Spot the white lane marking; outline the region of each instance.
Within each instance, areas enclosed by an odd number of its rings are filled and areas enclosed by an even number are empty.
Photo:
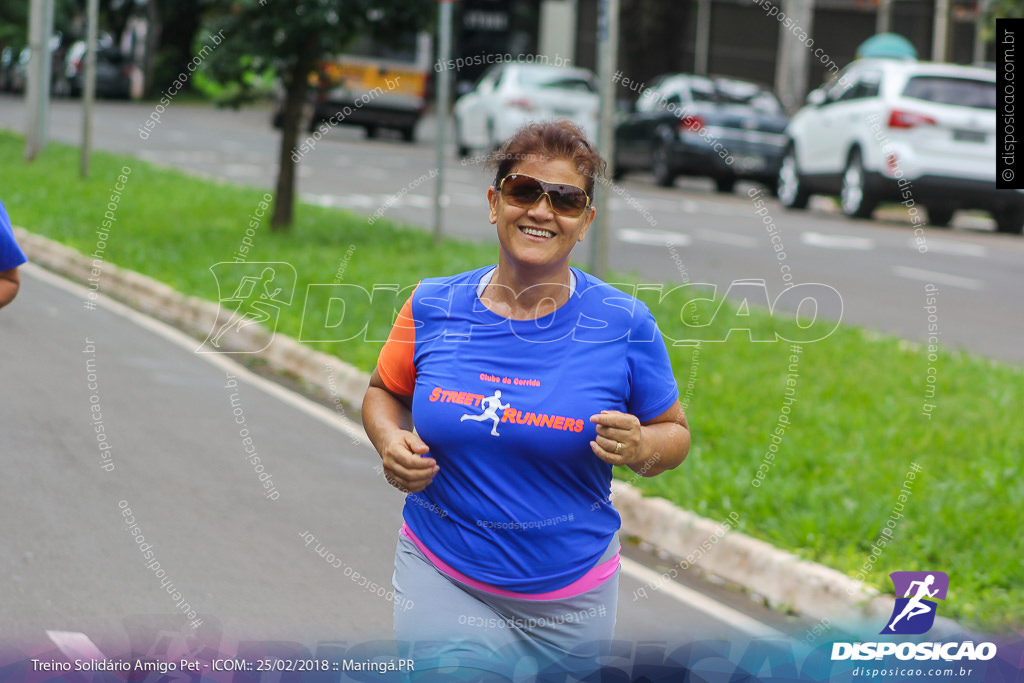
[[[340,431],[362,445],[373,448],[361,425],[323,406],[253,373],[227,356],[218,354],[194,354],[224,371],[230,371],[238,377],[302,412]],[[781,633],[748,616],[682,585],[672,583],[659,589],[667,595],[737,629],[756,636],[786,637]],[[197,340],[168,325],[132,309],[102,294],[98,294],[96,300],[108,310],[123,317],[193,354]],[[89,298],[89,289],[54,274],[31,262],[21,267],[30,274],[81,299]],[[661,575],[628,558],[620,557],[622,571],[644,583],[661,582]]]
[[[637,204],[650,210],[657,210],[669,213],[677,213],[680,209],[680,202],[675,200],[666,199],[655,197],[640,197],[633,194],[633,198]],[[695,213],[698,209],[695,207],[688,213]],[[683,211],[687,211],[684,205]],[[692,202],[689,204],[696,204]]]
[[[237,177],[258,177],[266,173],[267,169],[266,165],[254,164],[230,163],[222,166],[222,171],[225,175]]]
[[[622,571],[641,582],[661,586],[657,592],[670,596],[719,621],[754,637],[786,638],[785,634],[761,622],[679,583],[672,581],[665,582],[662,575],[626,557],[619,557]]]
[[[752,217],[756,218],[753,213],[753,210],[743,207],[721,204],[716,204],[709,202],[704,202],[699,207],[699,211],[706,214],[715,215],[747,218]]]
[[[988,253],[986,246],[969,243],[960,242],[949,240],[934,239],[929,237],[925,243],[928,252],[933,252],[978,257],[986,257]],[[908,239],[906,244],[917,252],[920,246],[915,239]]]
[[[354,207],[363,208],[367,208],[383,206],[387,198],[384,196],[374,196],[362,194],[355,194],[340,196],[321,194],[302,193],[300,197],[303,201],[318,206],[340,208],[350,208]]]
[[[433,197],[415,194],[409,194],[396,203],[398,205],[404,205],[416,208],[428,208],[434,206],[434,201]],[[442,206],[445,206],[447,201],[445,195],[442,195],[441,202]]]
[[[872,238],[854,236],[838,235],[828,235],[816,232],[809,231],[800,234],[800,241],[805,244],[822,248],[854,250],[869,250],[875,247],[875,242]]]
[[[689,245],[692,241],[688,235],[681,233],[653,230],[619,229],[616,234],[618,239],[625,242],[644,245],[665,247],[670,245],[677,246],[684,246]]]
[[[469,182],[453,182],[445,182],[445,191],[451,193],[465,193],[476,198],[479,201],[486,203],[487,190],[486,186],[483,186]]]
[[[640,203],[632,205],[626,200],[617,198],[609,198],[608,203],[608,209],[611,211],[622,211],[627,210],[636,211],[641,214],[645,208],[649,211],[650,207],[649,205]]]
[[[431,208],[434,202],[433,197],[411,194],[399,197],[395,195],[371,195],[361,194],[337,195],[302,193],[299,198],[306,203],[324,207],[372,209],[381,208],[387,210],[398,208]],[[480,207],[481,203],[480,195],[472,196],[461,194],[452,195],[447,193],[441,196],[442,206],[447,206],[453,203],[466,206]]]
[[[930,283],[943,284],[960,288],[978,291],[985,288],[984,282],[976,279],[959,276],[933,271],[903,266],[896,266],[891,271],[898,276]]]
[[[754,248],[759,245],[759,241],[755,238],[751,236],[719,231],[715,231],[706,229],[701,229],[697,231],[696,236],[704,240],[709,241],[746,248]]]
[[[674,214],[680,212],[679,203],[667,200],[642,198],[627,195],[621,198],[617,197],[609,197],[609,209],[613,211],[634,211],[640,213],[646,212],[660,211],[666,213]]]
[[[225,355],[203,353],[194,355],[225,371],[229,371],[254,386],[261,389],[300,411],[342,432],[362,445],[371,446],[369,440],[361,426],[336,412],[291,391],[254,373]],[[194,354],[197,341],[179,330],[130,308],[100,293],[96,298],[109,310]],[[89,290],[76,283],[64,279],[28,262],[23,267],[34,276],[68,292],[83,300],[90,298]]]
[[[46,634],[69,660],[102,661],[107,658],[88,636],[80,632],[56,631],[47,630]]]
[[[210,150],[162,150],[158,152],[142,151],[137,155],[144,160],[155,162],[167,165],[180,163],[184,164],[193,163],[215,163],[224,159],[221,153]]]
[[[359,170],[359,175],[364,178],[374,180],[387,180],[392,177],[393,174],[383,169],[371,167],[364,167]]]
[[[481,198],[479,194],[470,195],[463,193],[455,193],[451,195],[452,197],[452,202],[454,205],[478,208],[481,206]]]

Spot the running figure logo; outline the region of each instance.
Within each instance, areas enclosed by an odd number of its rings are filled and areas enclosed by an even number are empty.
[[[886,634],[917,635],[926,633],[933,625],[938,604],[933,600],[945,600],[948,588],[949,578],[945,573],[940,571],[918,572],[901,571],[890,574],[896,592],[897,598],[888,625],[879,633]]]
[[[472,415],[466,414],[461,417],[460,422],[467,420],[471,420],[481,422],[488,419],[493,420],[493,425],[491,431],[491,436],[499,436],[497,428],[500,418],[497,411],[509,408],[510,404],[502,404],[500,400],[501,394],[500,390],[495,389],[494,395],[487,397],[482,400],[483,412],[479,415]]]
[[[263,325],[269,333],[269,338],[262,348],[240,352],[254,353],[265,349],[272,341],[282,307],[290,305],[297,278],[294,268],[290,264],[281,262],[237,263],[223,262],[210,266],[218,285],[221,310],[210,333],[197,352],[225,352],[223,347],[226,335],[231,332],[237,333],[252,325]]]

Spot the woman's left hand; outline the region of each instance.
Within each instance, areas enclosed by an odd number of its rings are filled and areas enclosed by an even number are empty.
[[[597,424],[597,439],[590,442],[591,448],[600,459],[612,465],[631,465],[643,460],[643,429],[639,419],[633,415],[617,411],[603,411],[590,417],[591,422]]]

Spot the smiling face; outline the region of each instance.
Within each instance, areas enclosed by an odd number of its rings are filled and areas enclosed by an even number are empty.
[[[488,189],[490,208],[490,223],[496,224],[501,251],[501,261],[511,266],[548,270],[567,269],[570,252],[575,245],[583,240],[596,212],[591,205],[576,219],[555,214],[547,197],[543,196],[529,208],[517,207],[506,201],[494,187]],[[561,183],[585,187],[585,177],[578,173],[572,162],[566,159],[526,159],[512,170],[549,183]]]

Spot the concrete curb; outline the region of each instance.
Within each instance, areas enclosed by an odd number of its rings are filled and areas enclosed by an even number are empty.
[[[663,498],[644,498],[636,487],[617,480],[612,482],[612,498],[622,517],[623,533],[636,537],[682,560],[676,566],[685,569],[691,566],[742,587],[765,600],[773,608],[792,611],[853,633],[876,632],[892,610],[892,600],[835,570],[807,561],[731,529],[730,520],[717,523],[679,508]],[[33,262],[202,339],[227,320],[217,304],[181,294],[166,285],[138,273],[96,260],[57,242],[15,227],[15,237]],[[233,331],[224,337],[224,349],[217,351],[197,342],[197,351],[238,353],[265,360],[275,371],[288,373],[358,410],[370,376],[336,357],[310,349],[285,335],[272,333],[259,325],[249,325],[241,332]],[[954,622],[938,617],[929,637],[949,636],[964,631]]]
[[[717,523],[677,507],[668,500],[643,496],[639,490],[627,483],[616,480],[612,482],[612,499],[622,518],[623,531],[667,552],[680,560],[674,567],[684,570],[692,566],[746,589],[775,609],[791,611],[854,634],[877,634],[890,615],[893,605],[892,599],[836,570],[800,558],[766,543],[730,529],[738,520],[725,519]],[[952,620],[937,617],[928,638],[950,638],[965,631]]]

